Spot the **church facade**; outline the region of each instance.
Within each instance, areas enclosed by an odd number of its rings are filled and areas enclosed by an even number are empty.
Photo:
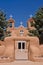
[[[22,24],[22,21],[21,24],[19,27],[15,27],[14,24],[15,26],[15,19],[14,21],[11,17],[8,21],[7,33],[9,33],[9,36],[7,37],[5,37],[4,41],[0,41],[0,62],[11,62],[17,60],[26,60],[30,61],[28,60],[33,61],[43,61],[42,57],[43,55],[43,50],[42,52],[43,46],[43,45],[39,45],[39,41],[38,37],[33,36],[35,37],[31,36],[28,35],[29,33],[28,29],[29,30],[35,29],[33,26],[32,28],[30,22],[33,21],[33,22],[35,21],[31,18],[29,19],[27,23],[27,27],[24,27]]]

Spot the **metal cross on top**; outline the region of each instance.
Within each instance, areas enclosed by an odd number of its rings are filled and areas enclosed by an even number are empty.
[[[21,20],[20,24],[22,27],[23,22]]]
[[[30,17],[31,19],[33,15],[31,13]]]
[[[10,19],[11,18],[14,16],[10,15]]]

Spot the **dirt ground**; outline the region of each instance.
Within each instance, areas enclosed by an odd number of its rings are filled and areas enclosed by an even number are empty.
[[[7,63],[0,63],[0,65],[43,65],[43,62],[37,62],[27,61],[23,61],[19,60],[21,61],[18,60],[13,62]]]

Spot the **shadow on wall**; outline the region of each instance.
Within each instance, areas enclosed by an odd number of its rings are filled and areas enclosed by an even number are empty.
[[[39,40],[40,44],[43,44],[43,32],[40,36]]]

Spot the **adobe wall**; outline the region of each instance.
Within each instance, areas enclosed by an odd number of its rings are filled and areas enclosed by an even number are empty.
[[[39,44],[39,39],[36,37],[29,37],[29,36],[25,39],[27,40],[26,43],[26,49],[28,49],[28,54],[29,60],[36,61],[37,61],[36,58],[37,57],[41,56],[42,53],[40,52],[42,47],[42,49],[43,49],[42,45],[41,48]],[[0,44],[2,44],[2,46],[0,46],[0,56],[7,57],[9,57],[11,61],[14,60],[15,60],[15,54],[14,56],[15,52],[14,50],[16,49],[14,42],[15,43],[17,43],[17,41],[15,41],[15,39],[11,37],[6,37],[4,41],[0,41]]]
[[[43,58],[43,45],[40,45],[41,55]]]
[[[4,56],[8,56],[12,58],[14,57],[14,42],[12,38],[10,37],[6,38],[4,39],[6,40],[4,40],[6,44],[4,45],[6,45],[6,49],[4,54],[6,55]]]
[[[30,51],[29,58],[31,60],[37,62],[43,62],[43,58],[42,60],[43,54],[43,45],[39,45],[39,39],[37,37],[33,38],[35,37],[31,38],[31,39],[30,43],[31,41],[30,46],[29,53]]]
[[[6,37],[4,41],[0,41],[0,44],[2,44],[0,47],[0,59],[1,57],[0,61],[1,59],[3,60],[1,61],[0,62],[8,62],[15,60],[14,55],[14,42],[10,37]],[[3,45],[3,43],[4,43],[4,44]]]

